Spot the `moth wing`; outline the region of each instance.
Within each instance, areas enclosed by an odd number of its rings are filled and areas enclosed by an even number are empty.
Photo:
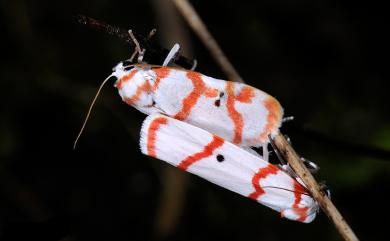
[[[156,114],[147,117],[144,122],[141,131],[141,137],[140,144],[142,153],[159,159],[167,162],[181,169],[199,176],[209,181],[232,191],[253,199],[275,210],[280,212],[287,218],[304,222],[309,214],[307,211],[315,205],[310,196],[294,192],[296,185],[300,185],[290,176],[276,166],[270,164],[259,157],[223,139],[204,130],[186,123],[163,115]],[[304,208],[304,211],[295,215],[296,208]],[[287,212],[283,211],[291,209],[293,213]]]

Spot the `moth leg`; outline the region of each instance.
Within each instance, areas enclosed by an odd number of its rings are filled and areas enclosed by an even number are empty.
[[[292,145],[292,143],[290,137],[288,135],[284,135],[285,138],[287,142],[291,145]]]
[[[310,172],[310,173],[314,174],[318,172],[320,168],[317,164],[313,162],[302,157],[300,157],[300,159],[306,167]],[[271,144],[273,147],[281,163],[281,165],[280,166],[288,172],[290,173],[293,172],[293,171],[289,165],[287,163],[281,156],[271,142]],[[289,137],[285,135],[286,140],[291,144],[291,141]]]
[[[129,30],[128,31],[129,35],[131,38],[135,45],[135,49],[129,60],[129,61],[133,62],[133,60],[137,53],[138,53],[138,57],[137,59],[138,63],[142,62],[143,57],[145,52],[145,49],[141,49],[140,45],[138,41],[135,37],[131,29]]]
[[[294,170],[293,170],[289,164],[279,164],[278,166],[282,169],[292,177],[296,178],[297,179],[298,177]]]
[[[302,157],[300,158],[301,160],[311,173],[313,174],[318,172],[320,168],[318,165],[313,162]]]
[[[241,148],[250,153],[262,159],[263,159],[263,156],[262,156],[257,152],[250,147],[245,146],[241,146]]]
[[[194,71],[197,66],[198,63],[196,59],[193,59],[193,64],[190,70],[193,71]]]
[[[284,166],[288,164],[287,163],[283,158],[274,144],[271,135],[269,135],[270,143],[275,153],[279,160],[280,164],[280,166]]]
[[[326,196],[330,199],[331,199],[331,195],[330,188],[326,185],[325,181],[323,181],[319,183],[320,188],[322,192],[324,192]]]
[[[294,120],[294,116],[290,116],[282,118],[282,123],[289,122]]]
[[[268,147],[268,143],[263,143],[262,146],[263,156],[263,160],[267,162],[269,162],[269,154]]]
[[[159,113],[165,114],[165,113],[158,105],[154,99],[153,98],[151,105],[146,106],[149,108],[153,108]]]
[[[291,176],[297,178],[297,176],[293,169],[291,167],[287,162],[282,156],[279,152],[275,145],[274,145],[272,137],[269,134],[270,143],[279,160],[280,164],[278,166],[287,173]],[[286,137],[286,138],[290,144],[290,138]]]
[[[150,40],[155,34],[157,30],[155,29],[157,28],[155,28],[151,30],[148,35],[148,40]]]
[[[173,47],[171,49],[164,61],[162,66],[167,66],[171,61],[171,60],[175,58],[180,48],[180,45],[177,43],[175,43]]]

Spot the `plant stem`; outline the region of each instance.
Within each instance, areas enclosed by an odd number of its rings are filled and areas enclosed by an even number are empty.
[[[277,149],[289,163],[296,173],[304,182],[316,201],[318,202],[322,209],[333,222],[343,238],[347,241],[357,241],[358,239],[356,235],[330,200],[324,193],[314,178],[300,159],[300,158],[292,147],[280,132],[272,141],[273,141]],[[244,82],[218,45],[216,41],[209,32],[194,8],[192,6],[187,0],[172,0],[176,5],[176,6],[183,16],[205,45],[210,51],[216,61],[228,77],[240,82]]]

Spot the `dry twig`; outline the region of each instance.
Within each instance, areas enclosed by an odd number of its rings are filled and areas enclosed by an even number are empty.
[[[352,241],[358,240],[358,239],[352,230],[329,198],[325,195],[312,175],[305,166],[300,159],[298,155],[292,147],[287,141],[282,134],[278,134],[273,141],[278,150],[286,159],[299,177],[303,180],[307,187],[310,191],[314,198],[320,205],[322,209],[327,215],[334,223],[336,227],[345,240]]]
[[[117,37],[125,41],[130,45],[130,50],[136,47],[133,40],[129,34],[128,30],[111,25],[102,21],[98,20],[82,15],[77,15],[77,21],[81,24],[89,27],[109,34]],[[150,38],[150,34],[146,37],[137,33],[132,31],[133,35],[138,41],[141,46],[147,50],[143,58],[144,61],[152,63],[162,63],[168,54],[170,50],[163,48]],[[171,61],[174,63],[184,68],[190,69],[194,65],[194,61],[188,59],[180,55]]]
[[[295,151],[280,132],[274,139],[273,141],[277,149],[284,157],[286,159],[297,174],[304,182],[316,201],[318,202],[322,209],[332,221],[344,239],[348,241],[357,241],[358,239],[352,230],[328,197],[323,192],[314,178],[304,165]],[[187,0],[172,0],[192,28],[211,52],[213,56],[228,77],[239,82],[243,82],[238,73],[227,59],[215,40],[211,35],[195,10]]]
[[[215,60],[220,66],[226,74],[228,78],[233,80],[237,82],[244,82],[243,80],[223,52],[216,41],[210,33],[205,25],[195,10],[188,1],[174,0],[173,1],[194,31],[203,42],[207,48],[208,48]]]

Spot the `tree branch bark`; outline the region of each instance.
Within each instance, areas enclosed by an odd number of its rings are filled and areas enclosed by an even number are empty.
[[[356,241],[359,239],[357,237],[334,205],[324,192],[321,189],[316,181],[313,176],[302,162],[299,156],[281,133],[280,133],[272,140],[278,150],[288,162],[293,169],[296,173],[303,181],[315,200],[317,201],[326,215],[331,219],[341,235],[345,240],[350,241]]]
[[[218,63],[229,79],[233,80],[237,82],[244,82],[236,70],[226,56],[216,41],[210,33],[200,17],[192,6],[188,1],[173,0],[176,6],[187,21],[194,31],[202,41],[211,53],[212,56],[215,60]]]
[[[281,133],[280,133],[272,140],[278,150],[289,163],[299,177],[303,180],[314,199],[318,202],[322,209],[333,222],[336,227],[343,238],[348,241],[358,241],[357,237],[337,209],[330,200],[323,192],[314,178],[302,162],[297,154]],[[195,10],[187,0],[172,0],[185,19],[205,45],[210,51],[216,61],[220,66],[228,77],[236,81],[243,82],[237,71],[234,68],[207,29],[205,25]]]
[[[86,26],[103,32],[117,37],[127,42],[130,46],[130,48],[135,48],[135,45],[128,32],[128,30],[119,27],[113,26],[109,24],[99,20],[97,20],[80,14],[76,16],[78,23]],[[146,36],[141,35],[136,33],[132,31],[135,37],[142,47],[146,49],[144,57],[144,61],[152,63],[162,63],[168,54],[170,50],[163,48],[154,41]],[[194,60],[191,60],[180,55],[179,55],[171,61],[177,65],[187,69],[191,69],[194,64]]]

